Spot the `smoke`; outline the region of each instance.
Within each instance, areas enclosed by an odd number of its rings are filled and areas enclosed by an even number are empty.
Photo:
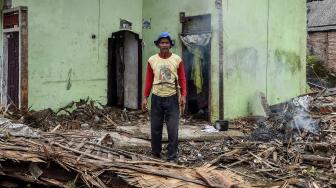
[[[306,131],[313,134],[317,134],[319,129],[318,123],[310,116],[309,111],[309,106],[312,99],[310,96],[304,96],[302,97],[298,97],[293,99],[292,103],[293,107],[293,114],[292,119],[289,123],[289,125],[292,129],[300,131]]]
[[[317,121],[313,119],[309,113],[310,108],[310,104],[313,99],[309,96],[304,96],[302,97],[297,97],[288,102],[277,107],[271,108],[271,114],[269,119],[262,118],[258,121],[259,127],[252,132],[249,138],[253,140],[266,141],[276,139],[282,139],[286,140],[288,136],[293,134],[291,133],[295,133],[300,136],[304,132],[311,134],[318,135],[320,127]]]

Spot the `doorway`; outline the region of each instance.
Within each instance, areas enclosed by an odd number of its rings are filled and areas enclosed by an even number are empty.
[[[132,109],[139,109],[141,105],[142,77],[142,41],[139,37],[139,35],[128,30],[124,30],[112,33],[112,37],[108,41],[108,55],[109,53],[108,62],[108,105],[113,106],[117,106]]]
[[[2,11],[3,27],[3,60],[1,64],[0,71],[0,83],[2,83],[0,89],[0,98],[1,104],[8,105],[13,107],[20,108],[25,110],[28,109],[28,13],[27,7],[16,7],[14,8],[6,9]]]
[[[210,116],[210,94],[210,80],[211,48],[211,14],[184,17],[184,13],[181,13],[182,32],[180,36],[183,44],[182,47],[182,53],[186,75],[187,84],[188,88],[187,105],[186,109],[188,113],[192,115],[197,118],[206,119],[208,120]]]

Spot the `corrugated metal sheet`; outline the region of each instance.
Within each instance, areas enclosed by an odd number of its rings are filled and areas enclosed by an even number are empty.
[[[325,0],[323,1],[316,1],[308,3],[307,2],[308,14],[308,30],[311,31],[319,31],[336,29],[336,1],[334,0]]]

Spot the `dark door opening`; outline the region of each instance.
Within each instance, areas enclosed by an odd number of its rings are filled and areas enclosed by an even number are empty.
[[[183,43],[182,52],[184,63],[186,75],[188,89],[187,106],[186,108],[188,113],[192,114],[194,117],[198,117],[204,119],[209,119],[210,111],[209,113],[210,105],[209,107],[210,95],[210,77],[211,49],[211,14],[202,15],[185,17],[184,16],[182,23],[182,29],[181,38]]]
[[[17,107],[19,107],[19,81],[20,77],[19,58],[19,32],[11,32],[13,33],[9,33],[6,35],[8,43],[7,49],[8,51],[8,64],[7,85],[7,103],[9,104],[13,104]]]
[[[108,62],[108,105],[112,106],[116,106],[123,107],[131,109],[139,109],[141,105],[142,77],[142,41],[139,37],[139,35],[129,31],[124,30],[113,33],[111,38],[109,38],[108,43],[108,55],[109,53]]]

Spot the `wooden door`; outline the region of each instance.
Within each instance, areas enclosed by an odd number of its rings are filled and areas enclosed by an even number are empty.
[[[12,32],[7,35],[8,43],[8,60],[7,89],[7,103],[10,104],[12,103],[19,107],[19,81],[20,77],[19,68],[19,32]]]
[[[141,104],[142,78],[142,42],[138,35],[132,32],[126,31],[120,31],[112,34],[112,38],[109,39],[108,52],[108,105],[113,106],[121,106],[126,108],[135,109],[140,108]]]
[[[124,107],[132,109],[138,109],[138,102],[139,98],[138,93],[139,88],[138,81],[139,67],[138,69],[139,64],[138,57],[138,42],[134,34],[129,32],[125,32],[124,51],[124,63],[125,67],[124,74]]]

